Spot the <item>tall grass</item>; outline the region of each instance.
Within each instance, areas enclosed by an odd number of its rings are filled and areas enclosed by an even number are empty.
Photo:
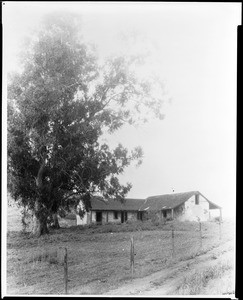
[[[43,250],[35,254],[33,254],[27,263],[36,262],[47,262],[51,264],[61,264],[60,256],[59,258],[58,256],[58,252],[57,250],[51,251]]]
[[[198,222],[192,222],[186,221],[182,222],[176,221],[168,221],[166,224],[157,222],[153,222],[150,220],[146,221],[128,221],[125,223],[116,223],[118,224],[111,223],[107,223],[100,225],[99,224],[81,225],[70,227],[71,230],[79,231],[85,233],[98,233],[121,232],[128,232],[148,230],[158,230],[158,229],[166,231],[170,231],[173,225],[175,230],[180,231],[189,231],[194,230],[192,231],[198,230]]]
[[[184,277],[182,284],[176,289],[176,294],[183,295],[200,295],[204,287],[206,287],[209,281],[216,278],[221,278],[222,275],[228,270],[233,269],[233,263],[228,260],[229,261],[220,262],[216,265],[211,266],[207,267],[204,269],[199,271],[197,270],[188,276]]]

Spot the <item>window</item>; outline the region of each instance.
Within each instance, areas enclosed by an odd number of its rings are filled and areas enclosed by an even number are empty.
[[[118,219],[118,212],[116,211],[114,211],[114,219]]]
[[[195,195],[195,205],[199,205],[199,195]]]

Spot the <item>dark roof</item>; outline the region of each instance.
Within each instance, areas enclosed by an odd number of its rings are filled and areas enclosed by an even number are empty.
[[[145,200],[146,199],[136,199],[128,198],[124,199],[124,202],[118,201],[120,200],[111,199],[105,200],[101,198],[103,197],[92,197],[91,200],[91,204],[92,210],[110,210],[129,211],[138,211],[140,207],[141,207]]]
[[[148,197],[143,205],[140,209],[141,210],[158,210],[174,208],[180,205],[189,199],[191,196],[195,195],[196,192],[192,191],[194,192],[178,193],[168,194],[149,197]]]
[[[209,209],[221,208],[217,205],[210,201],[199,192],[197,191],[190,191],[192,192],[176,193],[168,194],[149,197],[145,200],[144,204],[140,207],[140,210],[162,210],[174,208],[184,203],[185,202],[194,195],[200,194],[203,197],[209,202]]]
[[[209,209],[216,209],[221,207],[210,201],[203,195],[198,191],[189,191],[191,192],[177,193],[167,194],[149,197],[146,199],[141,199],[127,198],[122,202],[118,200],[112,199],[105,200],[104,198],[97,196],[91,197],[91,204],[92,210],[115,211],[140,211],[153,210],[155,211],[160,210],[164,210],[174,208],[182,204],[194,195],[199,194],[206,199],[209,203]]]

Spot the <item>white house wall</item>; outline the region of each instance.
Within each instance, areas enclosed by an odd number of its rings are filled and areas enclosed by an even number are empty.
[[[95,223],[96,221],[96,213],[97,212],[93,211],[91,213],[91,223]]]
[[[175,208],[174,211],[173,217],[181,221],[186,221],[184,220],[193,221],[198,221],[198,217],[202,221],[207,221],[214,216],[214,213],[218,215],[218,209],[213,210],[209,210],[209,202],[203,197],[199,194],[198,199],[199,197],[199,203],[197,206],[195,203],[195,194],[179,207]],[[118,217],[116,220],[114,217],[114,211],[107,211],[102,211],[102,222],[103,224],[107,223],[107,212],[108,212],[108,223],[121,223],[121,212],[117,211]],[[82,220],[77,214],[77,225],[81,225],[90,224],[90,216],[91,212],[85,214]],[[137,220],[137,211],[131,212],[127,212],[127,220]],[[96,224],[96,211],[92,211],[92,218],[91,222]],[[167,217],[168,219],[172,217],[171,211],[169,208],[167,211]],[[158,218],[160,218],[160,212],[158,212]]]
[[[102,223],[106,223],[107,217],[107,212],[105,211],[103,212],[102,213]]]
[[[118,217],[116,220],[114,217],[114,212],[113,211],[109,211],[108,216],[108,222],[117,223],[119,223],[121,220],[121,214],[122,213],[118,212]]]
[[[200,195],[199,196],[199,203],[197,206],[195,203],[195,195],[194,195],[186,201],[185,204],[184,208],[185,208],[181,216],[177,216],[180,221],[186,221],[184,220],[191,221],[198,221],[198,218],[200,218],[200,221],[208,221],[210,217],[209,214],[209,204],[207,200],[205,199]]]
[[[210,218],[210,220],[212,220],[216,218],[219,218],[220,216],[220,209],[210,209],[210,214],[209,212]]]
[[[121,213],[119,210],[117,213],[117,219],[115,219],[114,212],[115,211],[106,211],[102,211],[102,224],[107,223],[107,212],[108,212],[108,222],[115,223],[120,223],[121,221]],[[86,212],[82,220],[78,214],[77,216],[77,225],[81,225],[90,224],[90,216],[91,212],[88,212],[87,214]],[[137,212],[127,212],[127,220],[137,220]],[[92,211],[92,223],[96,223],[96,211]]]
[[[76,215],[77,225],[83,225],[88,224],[88,221],[89,213],[85,213],[82,219],[80,217],[78,214]]]
[[[135,220],[133,221],[137,220],[137,214],[139,213],[135,212],[128,212],[128,220],[132,220],[130,221]]]
[[[80,216],[77,213],[76,217],[77,221],[77,225],[85,225],[90,224],[90,220],[91,214],[91,212],[86,212],[81,220]],[[92,220],[91,222],[94,223],[96,222],[96,213],[94,212],[92,212]]]
[[[117,223],[119,223],[121,220],[121,214],[122,213],[118,212],[118,217],[116,220],[114,217],[114,212],[112,211],[102,211],[102,223],[107,223],[107,213],[108,215],[108,222]],[[97,212],[93,212],[94,214]]]

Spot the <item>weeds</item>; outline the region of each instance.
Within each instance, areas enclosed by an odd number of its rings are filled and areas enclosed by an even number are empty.
[[[30,260],[27,261],[27,263],[36,262],[48,262],[50,264],[58,264],[60,263],[58,259],[58,254],[56,250],[50,252],[46,250],[42,252],[37,254],[38,255],[33,255]]]
[[[207,285],[209,281],[216,278],[220,278],[223,274],[226,271],[233,268],[233,265],[228,261],[224,262],[222,262],[214,266],[212,266],[208,267],[201,271],[196,271],[188,277],[184,277],[183,283],[177,288],[176,293],[176,294],[185,295],[200,295],[201,292],[203,288]]]
[[[174,225],[174,229],[178,231],[190,231],[198,227],[197,222],[191,222],[183,221],[185,222],[172,221],[168,221],[166,224],[157,222],[153,222],[150,220],[146,221],[128,221],[125,223],[118,223],[116,224],[112,223],[108,223],[101,225],[96,224],[84,225],[79,225],[74,227],[70,227],[70,229],[78,231],[84,233],[88,234],[93,233],[98,233],[121,232],[130,232],[150,230],[158,230],[160,229],[164,231],[171,231],[171,225],[173,224]]]
[[[81,286],[85,289],[91,281],[92,287],[96,284],[96,278],[103,278],[108,280],[102,287],[103,291],[96,291],[101,293],[120,284],[124,280],[130,280],[129,256],[130,252],[130,236],[133,235],[135,240],[135,250],[137,254],[135,260],[135,278],[143,277],[176,264],[179,260],[186,260],[205,253],[232,238],[231,230],[224,231],[223,239],[220,244],[216,238],[218,234],[218,225],[202,223],[202,229],[208,228],[207,235],[202,249],[199,249],[199,234],[194,231],[198,227],[198,223],[180,222],[170,222],[156,225],[149,221],[144,222],[136,221],[132,223],[95,225],[96,224],[51,230],[49,235],[42,236],[38,238],[28,238],[27,234],[10,231],[7,238],[8,246],[8,276],[15,278],[21,282],[26,282],[27,286],[22,292],[34,289],[37,294],[47,290],[56,293],[63,288],[63,253],[60,249],[68,246],[68,263],[70,280],[70,289]],[[175,258],[171,259],[171,227],[173,223],[175,230]],[[203,281],[202,287],[214,275],[209,272],[200,277]],[[209,257],[209,263],[217,263],[213,259]],[[184,294],[189,293],[189,285],[187,292],[184,285]],[[15,288],[14,281],[8,288]],[[191,293],[199,291],[200,287],[198,282],[199,289],[190,292]],[[191,282],[184,281],[185,285]],[[55,289],[53,284],[49,282],[55,282]]]

